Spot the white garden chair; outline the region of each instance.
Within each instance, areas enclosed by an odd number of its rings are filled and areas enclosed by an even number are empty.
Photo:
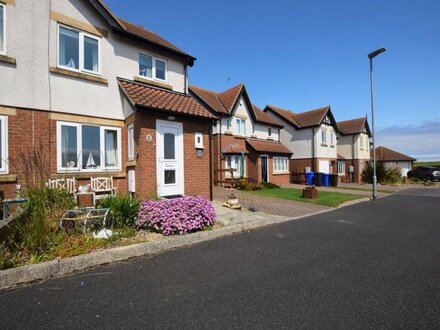
[[[108,196],[114,195],[116,191],[116,189],[113,185],[113,177],[91,177],[91,189],[93,196],[93,204],[97,204],[96,203],[97,200],[105,197]]]

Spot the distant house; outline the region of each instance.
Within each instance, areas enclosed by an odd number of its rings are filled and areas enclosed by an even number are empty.
[[[334,117],[329,106],[313,110],[300,113],[296,113],[270,105],[267,105],[264,111],[281,122],[284,126],[280,133],[280,141],[294,152],[290,160],[290,169],[291,173],[319,172],[326,173],[337,173],[337,141],[338,127]]]
[[[189,90],[193,97],[197,100],[212,113],[219,118],[213,128],[213,146],[214,180],[218,182],[230,179],[231,172],[225,170],[233,169],[233,178],[244,178],[256,182],[269,182],[277,184],[286,184],[290,182],[289,159],[292,153],[288,148],[279,141],[279,133],[283,126],[279,121],[267,114],[251,103],[244,83],[222,92],[215,92],[191,85]]]
[[[412,170],[413,166],[413,162],[417,160],[416,159],[398,152],[388,148],[380,146],[375,149],[376,155],[376,161],[384,163],[387,166],[398,166],[401,170],[402,176],[407,176],[408,171]]]
[[[338,173],[341,177],[341,181],[359,183],[361,180],[361,174],[365,165],[370,159],[370,144],[369,140],[371,136],[371,132],[368,123],[367,118],[365,117],[338,122],[339,131],[340,131],[338,138]]]

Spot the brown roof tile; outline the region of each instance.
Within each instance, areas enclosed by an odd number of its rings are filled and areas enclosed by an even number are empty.
[[[376,160],[379,161],[416,161],[416,159],[393,150],[382,146],[380,146],[376,148]]]
[[[247,140],[246,138],[247,143],[255,150],[258,152],[265,152],[277,154],[292,154],[292,152],[285,146],[282,143],[278,142],[267,141],[256,139],[252,139],[248,138]]]
[[[360,118],[343,121],[337,123],[339,128],[343,134],[354,134],[361,133],[366,123],[366,118],[364,117]]]
[[[119,79],[118,80],[121,88],[134,105],[161,111],[204,118],[215,119],[216,117],[193,98],[190,96],[185,94],[169,91],[135,82]]]
[[[330,110],[330,106],[326,106],[321,108],[304,112],[300,113],[294,115],[295,120],[300,124],[301,128],[319,125],[322,121],[326,113]]]
[[[247,154],[248,152],[247,150],[242,148],[240,145],[236,144],[230,144],[224,148],[222,152],[224,154],[239,154],[243,153]]]
[[[294,115],[296,115],[292,112],[288,110],[283,109],[275,106],[269,105],[267,105],[264,111],[266,112],[270,110],[271,110],[277,114],[285,120],[290,123],[297,127],[300,127],[300,124],[295,120]]]
[[[220,113],[224,113],[226,114],[228,113],[218,97],[218,94],[212,91],[211,91],[194,86],[189,86],[190,91],[201,99],[216,112]]]
[[[232,108],[234,105],[244,85],[240,84],[238,85],[218,94],[218,97],[221,102],[229,114],[233,109]]]
[[[262,122],[268,124],[275,125],[273,126],[283,127],[283,124],[263,111],[259,108],[256,105],[252,104],[253,109],[256,119],[258,122]]]

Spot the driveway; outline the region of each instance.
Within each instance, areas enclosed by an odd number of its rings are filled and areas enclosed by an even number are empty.
[[[242,206],[248,209],[251,208],[255,209],[256,211],[283,216],[295,217],[309,215],[317,212],[332,209],[329,207],[310,203],[306,203],[259,195],[248,192],[244,192],[236,189],[235,192],[238,196],[239,202]],[[223,203],[227,201],[227,197],[231,190],[226,188],[214,187],[214,200]]]
[[[2,329],[74,328],[241,329],[281,329],[304,328],[316,329],[409,328],[440,328],[440,238],[440,189],[409,189],[374,201],[361,203],[322,214],[204,243],[155,256],[96,268],[87,272],[7,291],[0,291],[0,317]]]

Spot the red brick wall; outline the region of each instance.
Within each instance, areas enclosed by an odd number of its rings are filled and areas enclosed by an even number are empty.
[[[24,173],[20,169],[19,150],[28,151],[32,146],[32,117],[34,117],[35,146],[44,152],[48,161],[47,165],[51,175],[70,177],[77,177],[77,186],[89,183],[92,176],[108,176],[113,175],[104,173],[57,174],[56,120],[51,120],[48,112],[23,109],[17,109],[16,115],[8,115],[8,129],[9,175],[0,175],[0,188],[4,193],[4,198],[16,197],[16,184],[20,184],[25,188],[25,181]],[[202,194],[205,198],[210,198],[209,177],[209,130],[210,122],[196,119],[177,119],[176,121],[182,122],[184,132],[185,194],[194,195]],[[166,119],[166,116],[156,115],[149,113],[137,113],[135,119],[135,157],[137,153],[136,176],[136,189],[141,198],[155,196],[157,191],[156,180],[155,119]],[[125,165],[128,158],[127,140],[127,124],[121,130],[122,164],[122,175],[114,175],[114,183],[118,193],[126,193],[128,188],[125,174],[126,170]],[[203,132],[204,140],[204,153],[202,158],[197,158],[194,145],[195,141],[194,132]],[[152,144],[146,141],[146,134],[150,134],[154,137]],[[17,180],[4,182],[6,177],[10,178],[12,174],[17,176]]]
[[[208,199],[210,198],[209,151],[209,132],[210,122],[193,118],[177,117],[175,121],[183,124],[184,164],[184,193],[187,195],[201,195]],[[147,198],[157,195],[156,151],[156,119],[167,120],[167,116],[156,114],[149,112],[136,112],[135,117],[134,126],[135,144],[136,166],[134,167],[136,179],[136,190],[140,198]],[[204,149],[202,158],[198,158],[196,154],[195,143],[195,132],[203,133],[203,141]],[[146,138],[147,134],[152,136],[152,142],[148,142]]]

